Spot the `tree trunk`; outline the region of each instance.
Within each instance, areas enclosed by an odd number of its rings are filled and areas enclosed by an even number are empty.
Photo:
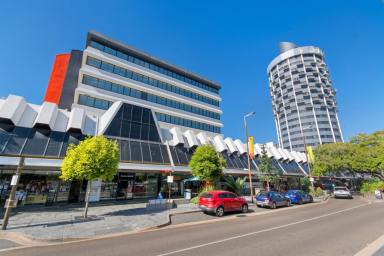
[[[267,180],[266,184],[267,182],[267,191],[269,192],[270,191],[270,187],[269,180]]]
[[[86,203],[85,206],[84,213],[83,215],[84,219],[88,219],[87,218],[89,203],[90,193],[92,182],[91,180],[90,180],[87,185],[87,189],[86,193],[85,202]]]

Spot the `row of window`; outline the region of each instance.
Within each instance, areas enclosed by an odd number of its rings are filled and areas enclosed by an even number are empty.
[[[220,114],[196,107],[183,103],[162,97],[155,95],[124,86],[104,80],[93,77],[92,76],[84,75],[83,78],[83,83],[94,87],[121,94],[148,101],[173,108],[182,110],[204,116],[211,118],[220,120]]]
[[[156,114],[158,121],[174,124],[189,127],[191,128],[203,130],[216,133],[220,133],[221,132],[221,128],[219,127],[191,120],[173,116],[161,113],[156,113]]]
[[[219,90],[215,88],[194,80],[187,77],[171,71],[167,69],[151,63],[144,61],[143,60],[124,53],[94,41],[91,41],[90,46],[97,49],[122,59],[155,71],[162,74],[172,77],[176,79],[187,83],[208,91],[218,94]]]
[[[117,66],[109,63],[92,57],[87,57],[87,64],[102,70],[112,73],[140,82],[165,90],[187,97],[209,104],[216,106],[219,106],[219,101],[210,98],[176,86],[149,77]]]
[[[84,95],[79,95],[78,104],[95,108],[106,110],[113,104],[113,102],[96,98],[90,96]]]

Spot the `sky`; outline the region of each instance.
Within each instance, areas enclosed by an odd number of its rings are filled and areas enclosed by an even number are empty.
[[[95,30],[173,64],[217,82],[221,85],[223,134],[235,138],[244,138],[243,115],[252,111],[257,112],[249,121],[249,132],[260,143],[277,140],[268,84],[267,66],[279,53],[278,45],[279,41],[291,41],[301,46],[310,45],[318,46],[324,51],[333,84],[336,89],[340,120],[345,140],[360,132],[370,133],[384,128],[384,0],[344,0],[262,1],[235,1],[215,0],[151,1],[144,0],[132,1],[51,1],[3,1],[0,6],[0,98],[12,94],[24,96],[28,102],[41,104],[44,96],[55,55],[68,52],[73,49],[84,49],[87,30]]]

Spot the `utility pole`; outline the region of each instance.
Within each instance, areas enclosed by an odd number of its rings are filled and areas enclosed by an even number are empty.
[[[2,230],[6,230],[8,223],[11,210],[15,206],[17,202],[15,198],[16,193],[20,177],[22,172],[22,168],[24,167],[24,156],[20,157],[19,163],[15,174],[12,179],[12,184],[11,182],[12,187],[9,199],[6,202],[6,209],[3,220],[2,226]]]
[[[247,152],[248,167],[249,183],[250,188],[251,202],[254,203],[253,185],[252,184],[252,177],[250,163],[249,147],[248,138],[249,140],[248,131],[247,122],[247,118],[255,114],[255,112],[250,112],[244,116],[244,125],[246,138]]]

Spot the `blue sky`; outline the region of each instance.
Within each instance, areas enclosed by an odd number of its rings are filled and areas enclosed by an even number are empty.
[[[346,139],[359,132],[370,132],[384,128],[384,4],[383,0],[339,1],[329,0],[315,1],[163,1],[66,1],[5,1],[0,6],[0,96],[15,94],[25,96],[29,102],[42,103],[55,54],[68,52],[72,49],[83,49],[87,31],[93,29],[157,57],[218,82],[222,87],[223,131],[226,136],[243,137],[242,116],[250,111],[256,111],[256,115],[250,120],[250,132],[257,142],[276,141],[275,129],[271,107],[266,69],[268,64],[278,53],[278,41],[291,41],[301,45],[314,45],[323,49],[333,82],[336,89],[341,125]]]

